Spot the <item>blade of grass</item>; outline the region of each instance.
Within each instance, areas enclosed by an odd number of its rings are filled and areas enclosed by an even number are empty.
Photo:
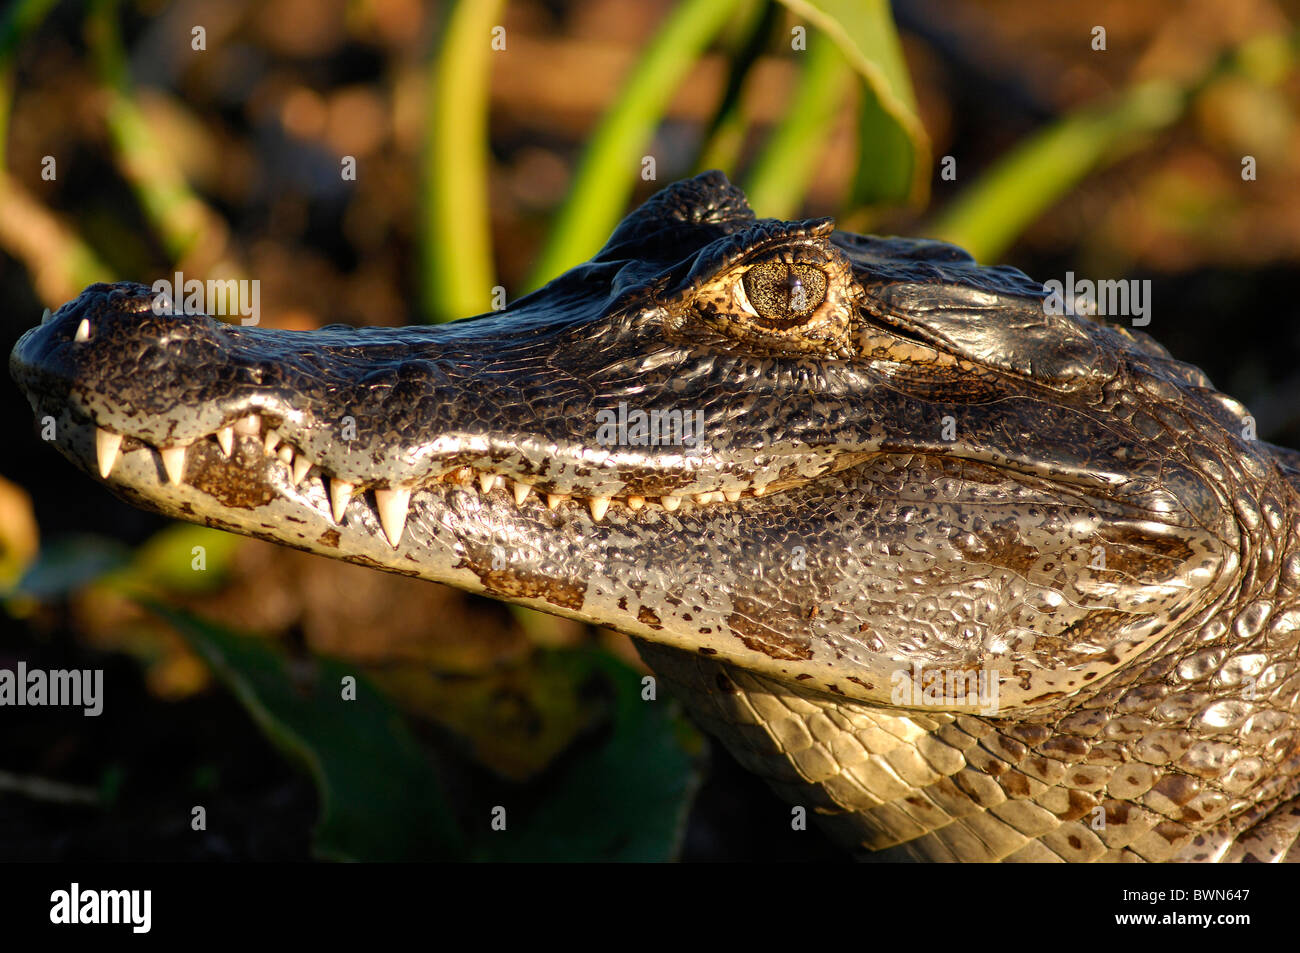
[[[44,19],[56,0],[20,0],[8,8],[0,18],[0,246],[25,263],[40,299],[54,308],[92,282],[110,280],[110,273],[93,249],[82,241],[73,229],[42,205],[6,172],[8,128],[13,107],[15,62],[17,51]]]
[[[8,126],[12,108],[14,73],[14,62],[17,50],[42,22],[56,0],[17,0],[0,18],[0,170],[5,169]]]
[[[1094,169],[1108,165],[1141,146],[1151,136],[1179,120],[1195,97],[1223,74],[1237,72],[1252,76],[1259,62],[1270,64],[1265,71],[1276,74],[1279,62],[1293,65],[1300,46],[1300,28],[1288,34],[1257,36],[1224,53],[1194,82],[1181,86],[1169,80],[1152,80],[1136,84],[1109,103],[1080,109],[1027,138],[960,195],[932,223],[927,233],[962,246],[980,261],[990,262],[999,258],[1023,230]]]
[[[423,151],[423,181],[421,195],[421,300],[426,320],[443,321],[488,311],[495,282],[488,199],[488,101],[492,27],[499,24],[504,0],[461,0],[451,8],[437,56],[430,62],[430,119]]]
[[[112,280],[112,273],[89,245],[82,241],[74,229],[38,201],[7,173],[0,169],[0,246],[25,264],[40,300],[53,309],[74,296],[91,283]]]
[[[801,203],[807,187],[821,158],[820,147],[828,135],[849,89],[853,74],[839,47],[825,35],[810,35],[807,52],[802,54],[803,68],[792,99],[782,120],[769,138],[747,178],[745,188],[751,205],[758,215],[786,219],[793,217]]]
[[[971,186],[934,221],[927,233],[962,246],[980,261],[988,262],[998,258],[1025,228],[1098,165],[1114,161],[1138,145],[1140,137],[1170,125],[1184,112],[1184,96],[1175,84],[1165,81],[1153,81],[1134,87],[1110,105],[1087,108],[1053,123],[1018,146]]]
[[[531,290],[595,252],[617,222],[633,190],[639,162],[675,88],[736,10],[739,0],[683,0],[674,7],[645,50],[594,133],[578,167],[571,190],[557,214],[550,235],[526,284]]]
[[[909,75],[887,0],[781,0],[791,11],[834,40],[845,58],[864,80],[865,88],[858,173],[855,178],[853,204],[896,202],[923,205],[927,194],[930,162],[930,142],[919,117]]]
[[[736,166],[748,124],[743,108],[742,91],[751,71],[766,47],[777,21],[778,6],[774,0],[762,0],[757,3],[747,3],[742,18],[749,21],[736,23],[732,29],[738,38],[731,56],[727,84],[713,116],[702,137],[699,151],[691,166],[694,173],[715,169],[732,169]]]
[[[147,218],[173,262],[196,260],[205,265],[222,257],[228,232],[223,222],[190,187],[164,145],[159,142],[150,123],[135,98],[118,23],[118,0],[92,0],[87,25],[89,41],[108,102],[105,118],[119,169],[131,186]],[[221,277],[240,277],[233,273]]]

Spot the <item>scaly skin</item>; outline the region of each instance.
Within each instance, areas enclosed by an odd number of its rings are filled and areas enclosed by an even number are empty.
[[[806,806],[848,845],[894,857],[942,860],[1300,860],[1300,612],[1296,454],[1252,439],[1245,410],[1144,335],[1044,308],[1045,290],[1012,268],[983,268],[949,244],[833,233],[831,223],[755,220],[741,193],[713,172],[666,188],[626,219],[597,256],[504,311],[445,326],[287,332],[225,325],[203,315],[157,316],[142,285],[94,285],[17,343],[10,368],[38,414],[56,418],[59,450],[129,501],[178,517],[614,627],[633,636],[650,666],[676,688],[701,723],[793,803]],[[601,427],[624,412],[676,412],[702,424],[699,440],[657,445]],[[900,694],[902,672],[983,677],[997,699]]]

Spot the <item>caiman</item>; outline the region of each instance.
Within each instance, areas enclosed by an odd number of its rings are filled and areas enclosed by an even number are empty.
[[[1011,267],[986,267],[946,242],[844,234],[828,219],[791,222],[756,218],[741,191],[713,172],[666,187],[627,217],[596,256],[500,311],[437,327],[274,330],[167,312],[143,284],[94,284],[20,339],[10,367],[39,417],[55,419],[58,450],[125,499],[170,516],[476,592],[628,633],[652,669],[738,760],[856,851],[881,858],[947,861],[1300,861],[1300,455],[1256,439],[1246,409],[1144,334],[1051,305],[1046,288]]]

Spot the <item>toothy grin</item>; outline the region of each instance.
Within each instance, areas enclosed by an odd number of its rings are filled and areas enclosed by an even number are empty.
[[[601,522],[612,506],[622,506],[634,512],[648,506],[674,512],[684,505],[735,503],[746,497],[759,497],[771,492],[771,484],[648,497],[639,495],[584,496],[559,490],[543,483],[530,483],[514,475],[468,466],[457,466],[429,479],[406,486],[359,485],[327,473],[258,414],[250,414],[222,427],[206,438],[216,443],[225,458],[233,456],[236,436],[258,442],[264,455],[281,461],[293,486],[312,476],[319,477],[328,494],[330,519],[341,525],[351,499],[368,491],[374,495],[374,509],[388,541],[395,549],[400,543],[412,494],[423,487],[451,484],[487,495],[499,490],[518,507],[528,506],[531,497],[552,511],[561,511],[569,503],[587,508],[593,520]],[[162,448],[97,426],[95,443],[99,475],[110,483],[113,469],[122,453],[144,450],[157,454],[169,484],[179,486],[185,481],[187,454],[194,442]]]

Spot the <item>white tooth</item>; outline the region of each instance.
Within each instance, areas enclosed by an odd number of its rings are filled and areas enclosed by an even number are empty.
[[[78,327],[74,337],[75,342],[85,342],[89,340],[90,336],[90,327],[88,319],[83,318]]]
[[[760,497],[766,494],[768,490],[767,485],[756,485],[752,487],[752,494],[756,497]]]
[[[590,509],[593,519],[598,522],[602,520],[608,509],[610,501],[609,497],[602,497],[599,496],[590,498],[589,503]]]
[[[400,541],[406,519],[411,492],[410,488],[393,488],[386,490],[375,489],[375,500],[382,528],[391,545],[396,549]]]
[[[484,473],[479,475],[479,484],[482,492],[486,494],[496,487],[499,478],[496,475]]]
[[[723,495],[728,502],[735,502],[739,500],[741,496],[741,491],[736,491],[723,491]]]
[[[287,464],[292,464],[295,457],[295,452],[292,446],[288,444],[284,444],[279,448],[278,455],[279,459]]]
[[[259,414],[250,414],[238,420],[233,426],[235,432],[242,435],[253,436],[259,436],[261,432],[261,419]]]
[[[172,485],[180,485],[184,472],[186,453],[186,446],[177,446],[159,450],[169,481]]]
[[[219,429],[216,433],[216,437],[224,455],[228,457],[231,455],[233,448],[234,429],[230,425]]]
[[[123,440],[123,435],[114,433],[102,428],[97,428],[96,440],[98,464],[101,477],[107,478],[111,471],[118,454],[120,446]]]
[[[661,503],[664,508],[670,512],[678,509],[682,501],[681,497],[666,495],[661,498]]]
[[[47,306],[44,310],[41,321],[41,324],[44,324],[48,322],[52,316],[51,310]]]
[[[331,479],[329,489],[330,494],[332,515],[335,523],[341,523],[347,506],[354,490],[354,485],[345,481],[337,479]]]
[[[295,485],[299,484],[303,479],[312,466],[312,462],[304,454],[300,453],[295,458],[293,464],[293,481]]]
[[[275,452],[279,444],[280,439],[274,431],[269,430],[265,436],[264,445],[265,453],[269,455]]]
[[[553,511],[568,497],[566,495],[558,494],[547,494],[546,499],[547,508]]]
[[[632,511],[636,511],[644,506],[646,501],[643,497],[634,495],[627,498],[627,504]]]
[[[706,504],[711,502],[713,494],[710,492],[705,492],[703,493],[698,493],[694,495],[694,499],[697,504]]]
[[[514,488],[514,498],[517,505],[522,505],[532,491],[531,485],[516,481]]]

